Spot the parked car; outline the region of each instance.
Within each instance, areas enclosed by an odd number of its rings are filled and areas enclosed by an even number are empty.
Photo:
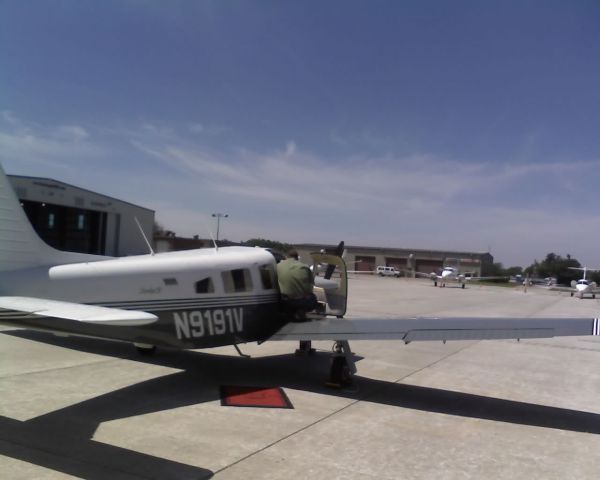
[[[400,277],[401,272],[394,267],[386,266],[377,266],[376,270],[376,274],[380,276],[391,276]]]

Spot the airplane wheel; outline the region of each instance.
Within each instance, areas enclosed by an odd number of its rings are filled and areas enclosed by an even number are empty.
[[[437,281],[434,281],[434,287],[437,287]]]
[[[465,289],[465,284],[462,284],[461,287],[463,289]]]
[[[136,349],[139,354],[143,356],[151,356],[155,353],[156,349],[156,346],[146,347],[135,346]]]
[[[570,296],[573,297],[574,295],[573,291],[572,293],[571,291]]]
[[[595,299],[596,298],[595,294],[592,294],[592,299]]]
[[[345,357],[340,355],[333,357],[330,372],[330,377],[327,385],[338,388],[341,388],[342,386],[350,384],[352,376],[351,372]]]

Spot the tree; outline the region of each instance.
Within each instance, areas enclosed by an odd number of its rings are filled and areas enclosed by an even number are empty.
[[[482,276],[503,276],[505,275],[505,271],[503,267],[502,263],[498,262],[491,264],[485,264],[483,269],[482,267]]]
[[[271,240],[259,238],[253,238],[243,242],[243,245],[252,247],[256,246],[264,248],[269,248],[277,251],[283,253],[285,253],[293,247],[293,245],[282,242]]]
[[[164,234],[165,230],[164,226],[162,224],[155,220],[153,226],[153,235],[155,236],[159,236]]]
[[[575,270],[570,270],[569,267],[581,267],[580,263],[569,254],[564,258],[557,254],[553,253],[548,253],[543,261],[538,263],[537,260],[525,270],[525,273],[531,276],[542,277],[541,278],[552,277],[556,278],[558,283],[565,284],[570,284],[571,280],[576,280],[581,277],[581,273]]]
[[[513,266],[504,270],[504,274],[510,277],[511,276],[522,275],[523,273],[523,268],[519,266]]]

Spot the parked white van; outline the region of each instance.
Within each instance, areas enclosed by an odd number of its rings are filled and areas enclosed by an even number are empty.
[[[380,276],[391,276],[400,277],[400,271],[395,268],[396,267],[384,266],[377,266],[376,270],[376,274]]]

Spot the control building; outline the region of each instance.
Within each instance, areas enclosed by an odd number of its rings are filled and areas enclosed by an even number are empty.
[[[444,266],[458,267],[461,273],[469,274],[473,276],[481,276],[487,265],[493,264],[493,257],[490,253],[474,252],[426,250],[420,249],[353,246],[346,246],[344,258],[349,271],[374,272],[377,266],[388,266],[395,267],[402,272],[415,271],[425,273],[436,272]],[[310,258],[309,253],[322,250],[331,251],[335,250],[335,245],[307,244],[295,245],[302,261],[308,262]]]
[[[135,221],[136,217],[148,240],[152,241],[154,222],[154,211],[143,207],[51,179],[25,176],[7,175],[23,208],[35,230],[46,243],[60,250],[111,256],[122,256],[149,253],[148,247]]]

